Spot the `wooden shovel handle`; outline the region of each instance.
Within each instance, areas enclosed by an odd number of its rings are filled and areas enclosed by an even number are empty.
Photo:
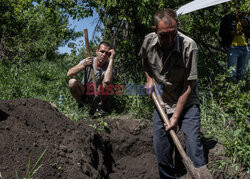
[[[179,140],[174,130],[172,128],[169,132],[172,138],[174,143],[178,150],[183,160],[183,164],[184,164],[187,170],[190,174],[193,177],[191,178],[200,179],[201,177],[201,175],[199,171],[194,167],[193,163],[189,157],[188,157]],[[165,124],[166,122],[167,126],[170,126],[170,123],[168,118],[162,106],[161,105],[163,102],[155,81],[154,80],[155,92],[153,90],[152,97],[154,102]]]
[[[90,58],[90,50],[89,45],[88,34],[88,30],[86,29],[84,29],[85,39],[85,44],[88,58],[89,56]]]
[[[86,29],[84,29],[85,39],[85,44],[88,58],[89,56],[90,58],[90,50],[89,45],[88,34],[88,30]],[[94,93],[96,97],[97,94],[97,90],[95,76],[94,72],[93,65],[91,65],[91,76],[94,88]]]
[[[163,109],[159,100],[156,94],[157,93],[158,95],[158,92],[153,92],[152,95],[152,97],[157,108],[165,124],[166,122],[167,126],[170,126],[170,123],[168,118],[166,114],[165,113],[164,109]],[[183,158],[187,158],[188,157],[183,148],[174,130],[171,129],[170,132],[169,132],[178,150]]]

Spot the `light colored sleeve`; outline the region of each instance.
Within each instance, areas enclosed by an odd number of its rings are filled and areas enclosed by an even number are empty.
[[[198,49],[194,49],[190,52],[187,65],[187,80],[197,80],[198,78],[198,72],[197,68],[198,58]]]

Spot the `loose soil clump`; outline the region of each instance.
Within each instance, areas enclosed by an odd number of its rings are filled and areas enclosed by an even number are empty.
[[[126,116],[118,116],[111,119],[104,119],[108,124],[108,129],[97,133],[90,125],[90,121],[85,120],[81,120],[77,122],[72,121],[62,114],[54,107],[49,103],[43,100],[30,98],[31,99],[5,100],[0,100],[0,178],[6,179],[13,178],[18,174],[19,178],[24,178],[31,152],[32,154],[31,168],[46,148],[46,152],[40,162],[41,166],[38,171],[34,174],[33,178],[45,179],[52,179],[56,178],[67,179],[97,179],[101,178],[120,179],[126,178],[133,179],[159,179],[156,159],[153,151],[152,142],[152,121],[134,119],[130,119]],[[214,147],[215,143],[212,144],[213,148],[209,143],[204,143],[209,161],[214,161],[222,158],[218,152],[219,148]],[[218,173],[214,173],[215,178],[223,178],[224,174]],[[208,150],[213,151],[208,154]],[[245,177],[247,175],[240,175]]]

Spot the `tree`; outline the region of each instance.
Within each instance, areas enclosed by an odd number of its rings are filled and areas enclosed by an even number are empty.
[[[68,29],[68,20],[69,16],[73,16],[75,18],[85,17],[92,13],[92,9],[85,7],[83,1],[59,0],[35,0],[37,1],[29,0],[3,0],[0,5],[1,6],[0,19],[1,24],[0,29],[0,56],[2,60],[8,58],[12,60],[18,59],[33,60],[39,60],[53,57],[53,55],[59,46],[66,44],[69,40],[78,37],[81,33],[74,33],[73,29]]]

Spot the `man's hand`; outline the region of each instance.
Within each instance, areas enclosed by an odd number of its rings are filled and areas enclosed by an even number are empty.
[[[111,57],[113,59],[115,55],[115,50],[114,49],[110,49],[109,51],[110,55],[110,59]]]
[[[165,122],[164,125],[166,131],[170,131],[172,129],[177,127],[178,122],[178,118],[173,115],[170,119],[169,121],[170,123],[170,125],[169,128]]]
[[[85,68],[87,66],[89,66],[93,64],[93,58],[92,57],[88,57],[88,59],[87,57],[84,63]]]
[[[153,80],[150,80],[150,82],[149,80],[145,86],[146,92],[150,98],[152,95],[153,90],[154,92],[154,85]]]

